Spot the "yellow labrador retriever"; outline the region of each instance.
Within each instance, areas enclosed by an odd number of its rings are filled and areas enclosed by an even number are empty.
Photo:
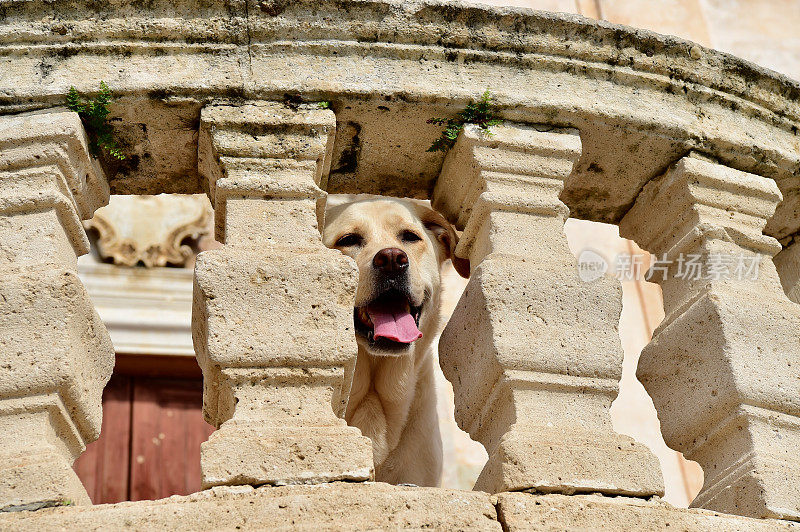
[[[359,270],[359,281],[355,300],[354,321],[358,350],[357,362],[345,420],[372,439],[376,480],[395,484],[408,483],[423,486],[436,486],[441,482],[442,446],[438,425],[434,380],[432,342],[439,330],[440,267],[445,260],[452,259],[454,267],[464,277],[469,276],[469,262],[452,255],[458,238],[451,225],[438,213],[421,202],[410,200],[372,198],[331,207],[327,212],[323,237],[326,246],[337,249],[356,260]]]

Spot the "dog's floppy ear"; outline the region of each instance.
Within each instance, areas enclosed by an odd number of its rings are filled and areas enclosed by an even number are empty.
[[[435,235],[437,239],[443,246],[446,251],[446,257],[450,258],[455,269],[462,277],[468,278],[470,274],[470,264],[469,260],[455,256],[455,251],[458,241],[458,237],[454,228],[441,214],[429,208],[421,208],[420,217],[423,225]]]

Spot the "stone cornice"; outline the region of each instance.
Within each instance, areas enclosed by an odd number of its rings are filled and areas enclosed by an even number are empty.
[[[456,60],[459,54],[469,54],[462,58],[479,62],[495,62],[530,67],[529,59],[553,58],[549,68],[570,70],[558,57],[584,69],[583,75],[607,77],[609,70],[621,70],[647,84],[660,81],[681,89],[684,83],[696,84],[755,105],[794,121],[800,117],[800,83],[735,56],[707,48],[683,39],[570,14],[541,12],[522,8],[480,6],[453,2],[347,1],[231,1],[211,8],[198,1],[184,1],[173,8],[172,2],[155,2],[147,9],[120,6],[107,2],[79,2],[66,7],[54,6],[59,16],[42,19],[38,2],[28,0],[3,8],[0,45],[7,56],[24,51],[45,54],[49,48],[58,48],[65,57],[77,54],[98,55],[112,53],[218,54],[237,47],[254,48],[267,44],[274,46],[306,46],[309,50],[322,44],[341,43],[352,51],[368,49],[388,57],[405,58],[423,51],[442,54],[446,61]],[[171,80],[175,92],[191,88]],[[1,100],[14,99],[7,92]],[[616,74],[621,82],[627,76]]]
[[[89,257],[79,259],[78,272],[101,319],[108,330],[116,353],[143,355],[178,355],[194,357],[191,333],[192,270],[183,268],[121,268],[106,264],[98,264]]]

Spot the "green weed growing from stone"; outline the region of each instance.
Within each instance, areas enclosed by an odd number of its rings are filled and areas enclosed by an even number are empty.
[[[66,97],[66,104],[69,109],[78,113],[90,138],[90,150],[93,156],[98,156],[103,151],[111,157],[121,160],[126,158],[118,146],[116,141],[113,137],[113,129],[107,121],[107,116],[109,112],[108,106],[112,99],[112,94],[107,84],[101,80],[99,94],[93,99],[86,99],[78,92],[74,86],[70,87],[69,91]]]
[[[490,128],[503,122],[496,115],[497,108],[493,101],[490,91],[487,89],[476,103],[471,101],[455,118],[442,118],[436,117],[428,119],[426,123],[439,125],[445,127],[441,134],[426,151],[431,152],[446,152],[453,147],[465,124],[474,124],[480,127],[487,135],[491,135]]]

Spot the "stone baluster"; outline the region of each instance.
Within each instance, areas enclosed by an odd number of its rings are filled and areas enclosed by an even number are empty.
[[[77,256],[87,253],[90,246],[80,220],[90,218],[97,208],[108,203],[109,189],[102,171],[88,151],[87,137],[77,114],[64,110],[0,117],[0,510],[12,507],[32,508],[69,503],[91,504],[87,493],[71,466],[88,443],[98,439],[102,418],[101,397],[114,365],[114,351],[109,337],[77,275]]]
[[[777,254],[773,259],[778,272],[785,292],[790,299],[796,303],[800,303],[800,241],[796,236],[793,242]]]
[[[469,258],[473,267],[471,279],[441,338],[439,346],[442,370],[454,386],[456,417],[460,426],[485,445],[490,458],[473,489],[494,492],[521,490],[564,493],[595,492],[641,496],[663,494],[663,482],[657,460],[645,446],[613,431],[609,409],[618,392],[623,355],[617,327],[621,310],[621,288],[618,280],[604,276],[592,282],[582,282],[562,228],[569,209],[558,199],[564,183],[582,149],[577,131],[507,124],[492,128],[492,136],[486,136],[476,127],[468,125],[447,157],[434,192],[434,205],[465,229],[455,254]]]
[[[208,181],[209,193],[215,208],[217,239],[226,244],[222,248],[200,254],[196,263],[193,326],[196,354],[204,375],[204,417],[218,429],[202,447],[201,467],[204,486],[317,483],[339,480],[363,481],[373,478],[372,442],[342,420],[345,411],[357,350],[353,332],[353,304],[358,272],[351,259],[322,245],[317,216],[317,200],[325,196],[318,186],[328,171],[336,121],[333,113],[310,105],[293,110],[279,103],[255,102],[239,105],[212,105],[202,110],[199,149],[199,171]]]
[[[701,464],[705,474],[704,487],[691,505],[746,516],[800,519],[800,463],[796,457],[800,444],[800,308],[785,296],[772,257],[782,246],[774,239],[761,233],[782,197],[774,181],[723,166],[693,153],[677,162],[664,174],[646,185],[620,224],[621,233],[656,255],[664,271],[653,276],[662,286],[666,317],[641,355],[637,375],[653,399],[661,421],[662,432],[668,445]]]

